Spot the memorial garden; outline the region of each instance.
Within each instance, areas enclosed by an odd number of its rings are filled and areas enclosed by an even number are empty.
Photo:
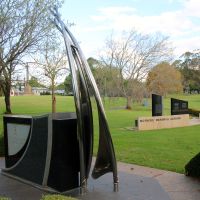
[[[194,0],[189,0],[182,2],[180,8],[175,12],[171,5],[176,1],[166,1],[169,11],[162,11],[158,17],[155,13],[143,15],[143,7],[150,7],[154,4],[158,6],[157,2],[150,3],[144,2],[136,9],[139,1],[124,1],[128,6],[123,6],[114,1],[110,1],[112,6],[102,3],[95,8],[96,1],[86,4],[58,0],[2,0],[0,4],[0,185],[0,200],[19,200],[23,199],[36,200],[73,200],[77,198],[83,200],[124,200],[129,199],[142,200],[178,200],[199,200],[200,156],[199,150],[200,142],[200,51],[195,38],[191,39],[190,47],[184,37],[179,42],[179,37],[190,33],[193,38],[199,30],[195,30],[199,16],[189,14],[199,4]],[[173,30],[179,25],[183,22],[183,27],[179,30]],[[176,21],[178,17],[177,13],[184,17]],[[100,38],[107,34],[103,42]],[[189,193],[185,196],[185,187]],[[195,34],[189,32],[194,29]],[[146,20],[150,15],[150,21]]]

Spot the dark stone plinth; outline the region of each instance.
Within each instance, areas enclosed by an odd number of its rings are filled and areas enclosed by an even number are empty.
[[[152,94],[152,116],[162,116],[163,109],[162,100],[162,96],[154,94]]]
[[[48,186],[54,189],[54,191],[63,192],[79,187],[79,149],[77,137],[77,122],[75,113],[57,113],[52,115],[34,116],[35,117],[27,116],[4,115],[5,155],[6,168],[2,170],[3,173],[10,177],[14,176],[14,178],[27,182],[34,184],[32,185],[38,184],[40,188]],[[15,143],[21,145],[19,152],[13,147]],[[29,129],[26,130],[23,126],[27,125]],[[26,142],[20,143],[21,138]],[[23,133],[24,128],[27,132]],[[21,128],[16,129],[17,126]],[[6,127],[11,127],[10,129]],[[20,137],[20,135],[24,137]]]
[[[171,115],[176,115],[189,114],[188,105],[188,101],[185,101],[177,99],[171,98]]]

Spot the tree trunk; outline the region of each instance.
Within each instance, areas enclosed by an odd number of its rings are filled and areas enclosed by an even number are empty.
[[[3,91],[1,87],[1,84],[0,86],[0,96],[3,96]]]
[[[56,103],[55,90],[54,81],[52,81],[52,113],[55,113],[56,111]]]
[[[11,110],[10,96],[11,84],[7,83],[6,84],[6,85],[4,89],[5,101],[6,108],[6,112],[4,113],[8,114],[11,114],[12,113]]]
[[[55,113],[56,111],[56,98],[54,94],[52,97],[52,113]]]
[[[127,98],[127,102],[126,109],[132,110],[132,99],[129,95]]]

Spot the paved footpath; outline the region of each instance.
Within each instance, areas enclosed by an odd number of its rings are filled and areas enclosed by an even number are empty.
[[[173,172],[162,170],[146,167],[118,162],[118,167],[119,171],[127,172],[127,173],[149,177],[155,178],[160,184],[163,188],[168,194],[172,200],[200,200],[200,179],[197,179],[185,176],[185,175]]]
[[[90,193],[83,196],[79,197],[79,199],[86,200],[102,200],[106,199],[113,200],[123,200],[127,199],[132,200],[134,195],[134,200],[170,200],[168,199],[177,200],[200,200],[200,180],[188,177],[182,174],[167,171],[146,167],[118,162],[118,169],[119,173],[120,181],[119,193],[112,193],[112,185],[109,181],[112,180],[112,175],[106,176],[96,182],[97,181],[90,180],[92,186],[96,184],[96,188],[90,186]],[[6,196],[14,196],[13,200],[26,200],[22,198],[20,192],[26,193],[28,196],[27,200],[34,200],[38,199],[39,200],[43,192],[30,186],[24,185],[12,179],[11,180],[1,175],[0,186],[1,186],[0,191],[4,191]],[[0,168],[4,168],[4,159],[0,158]]]

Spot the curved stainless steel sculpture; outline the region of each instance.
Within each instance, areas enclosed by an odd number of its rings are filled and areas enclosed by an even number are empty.
[[[90,87],[95,99],[97,104],[99,120],[99,144],[97,156],[95,165],[92,174],[92,178],[97,178],[103,175],[108,172],[113,172],[114,190],[117,191],[118,189],[118,182],[117,167],[114,149],[110,132],[101,98],[96,83],[89,66],[87,62],[77,41],[68,28],[63,22],[60,18],[58,11],[56,9],[51,12],[54,16],[54,23],[63,36],[65,43],[68,60],[72,76],[72,80],[74,95],[77,117],[77,131],[79,143],[80,159],[80,185],[83,189],[86,185],[87,179],[89,175],[91,164],[93,149],[93,122],[92,109],[90,100],[89,89]]]

